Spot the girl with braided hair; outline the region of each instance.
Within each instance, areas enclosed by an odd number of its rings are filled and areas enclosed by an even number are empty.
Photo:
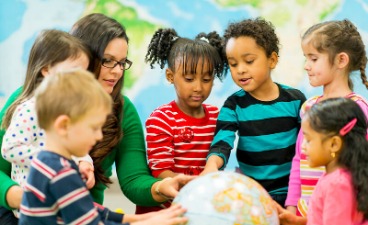
[[[361,108],[367,117],[368,113],[368,103],[363,97],[358,95],[353,92],[353,85],[350,77],[353,71],[359,70],[362,82],[368,88],[368,83],[365,71],[367,60],[364,43],[356,27],[347,19],[339,21],[329,21],[316,24],[310,27],[302,37],[301,47],[306,58],[304,69],[307,71],[310,84],[314,87],[323,86],[323,95],[309,98],[302,107],[301,116],[314,104],[326,99],[337,97],[345,97],[354,100]],[[290,175],[288,196],[285,204],[287,209],[293,213],[301,216],[306,217],[308,209],[309,200],[319,179],[325,171],[325,167],[320,167],[312,168],[308,166],[306,155],[301,151],[301,147],[303,140],[303,134],[299,131],[296,148],[295,155],[292,162],[292,167]]]
[[[207,154],[214,135],[218,111],[216,106],[202,103],[207,99],[211,92],[215,78],[222,79],[226,74],[227,62],[223,55],[222,39],[216,32],[200,33],[193,39],[179,37],[174,29],[159,29],[154,34],[149,45],[146,60],[153,69],[154,64],[158,64],[162,70],[167,63],[165,74],[167,81],[174,85],[177,95],[176,99],[155,109],[146,121],[146,131],[147,153],[149,166],[153,175],[166,181],[179,174],[198,175],[203,171],[206,161]],[[170,205],[166,204],[159,207],[137,207],[136,213],[140,213],[159,210]]]

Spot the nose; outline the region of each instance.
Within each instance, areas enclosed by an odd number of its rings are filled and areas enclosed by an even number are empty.
[[[122,66],[118,64],[113,68],[112,69],[111,71],[115,74],[123,74],[123,70],[124,71]]]
[[[203,86],[201,85],[203,85],[201,81],[199,80],[197,80],[193,82],[194,91],[199,92],[202,90]]]
[[[237,67],[237,74],[240,75],[244,74],[247,70],[246,65],[244,63],[240,63]]]
[[[304,64],[304,70],[309,71],[310,70],[310,66],[307,60]]]

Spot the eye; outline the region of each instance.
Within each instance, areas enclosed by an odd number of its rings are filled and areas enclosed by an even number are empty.
[[[248,64],[251,64],[255,61],[253,60],[246,60],[247,65]]]

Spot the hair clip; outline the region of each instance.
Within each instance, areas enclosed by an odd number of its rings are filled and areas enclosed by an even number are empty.
[[[176,41],[178,38],[179,37],[175,36],[172,38],[172,42]]]
[[[201,37],[200,40],[204,41],[208,43],[209,43],[209,40],[205,37]]]
[[[345,136],[346,134],[352,130],[355,125],[357,121],[357,118],[352,119],[350,122],[349,122],[342,128],[340,129],[339,133],[341,136]]]

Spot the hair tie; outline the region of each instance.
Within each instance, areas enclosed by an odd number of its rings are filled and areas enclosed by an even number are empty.
[[[345,136],[346,134],[352,130],[355,125],[357,121],[357,118],[352,119],[350,122],[349,122],[342,128],[340,129],[339,133],[341,136]]]
[[[205,37],[201,37],[200,40],[204,41],[208,43],[209,43],[209,40]]]

